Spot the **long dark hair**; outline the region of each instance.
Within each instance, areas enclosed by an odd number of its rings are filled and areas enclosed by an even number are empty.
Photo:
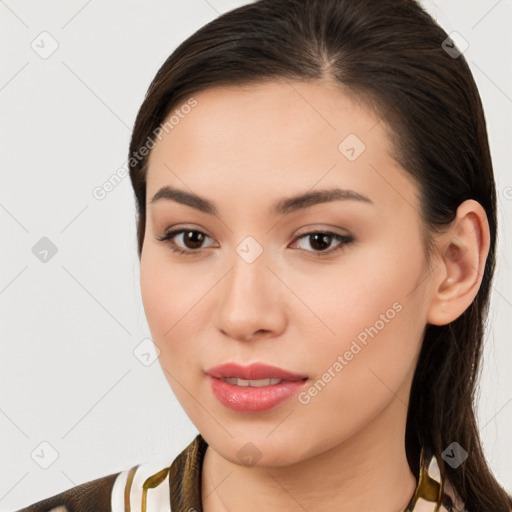
[[[228,12],[207,24],[182,43],[161,66],[150,86],[136,119],[130,145],[130,176],[137,203],[138,256],[142,252],[146,218],[146,177],[148,154],[140,158],[140,149],[155,140],[172,109],[189,101],[197,93],[213,86],[256,83],[275,79],[306,80],[331,79],[371,107],[389,127],[396,161],[415,179],[420,191],[422,217],[427,237],[453,220],[458,206],[466,199],[475,199],[485,208],[490,228],[490,248],[481,285],[474,301],[460,317],[445,326],[428,325],[412,385],[405,440],[409,465],[417,478],[419,454],[422,446],[437,456],[442,476],[448,478],[470,512],[509,512],[512,501],[494,477],[485,459],[474,410],[475,390],[480,370],[483,337],[489,302],[489,294],[495,263],[496,223],[496,194],[483,107],[474,79],[463,55],[458,55],[448,35],[415,0],[261,0]],[[468,452],[468,458],[456,469],[444,463],[442,453],[454,441]]]

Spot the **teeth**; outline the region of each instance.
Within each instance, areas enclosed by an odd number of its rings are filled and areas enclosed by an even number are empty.
[[[260,387],[279,384],[283,380],[276,378],[272,378],[253,380],[247,380],[234,377],[232,378],[222,378],[222,380],[230,384],[239,386],[244,387]]]

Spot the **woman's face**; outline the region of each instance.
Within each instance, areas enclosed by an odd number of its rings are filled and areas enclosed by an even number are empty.
[[[141,261],[141,287],[145,312],[164,373],[183,408],[210,446],[230,461],[242,464],[251,459],[259,465],[287,465],[310,457],[351,440],[361,444],[369,436],[403,435],[410,387],[426,323],[429,277],[422,241],[417,188],[390,155],[391,147],[382,123],[371,111],[352,101],[333,84],[324,82],[275,82],[243,87],[217,87],[197,94],[195,107],[181,110],[170,131],[157,142],[150,156],[147,179],[147,217]],[[308,378],[291,386],[292,395],[264,410],[255,410],[260,402],[250,397],[260,393],[268,397],[274,390],[224,386],[228,405],[217,398],[208,369],[229,362],[241,364],[265,363]],[[164,186],[201,197],[202,202],[173,200],[170,194],[152,200]],[[345,191],[324,200],[289,201],[294,197],[337,189]],[[179,229],[186,230],[165,241],[156,239]],[[215,214],[203,207],[207,202],[214,206]],[[286,200],[287,208],[275,208]]]

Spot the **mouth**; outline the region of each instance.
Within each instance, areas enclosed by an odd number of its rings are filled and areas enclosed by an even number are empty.
[[[206,372],[209,378],[212,392],[219,402],[233,411],[247,413],[255,413],[267,411],[276,407],[303,389],[309,377],[293,373],[278,367],[258,363],[248,366],[242,366],[235,363],[228,363],[223,365],[212,368]]]

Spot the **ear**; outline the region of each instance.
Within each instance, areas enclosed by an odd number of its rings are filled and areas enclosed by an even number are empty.
[[[427,315],[427,322],[434,325],[445,325],[459,317],[469,306],[475,298],[481,283],[490,244],[490,234],[488,220],[484,209],[479,203],[473,200],[466,200],[458,207],[456,216],[449,229],[437,238],[435,242],[437,258],[433,265],[435,270],[431,291],[431,301]]]

